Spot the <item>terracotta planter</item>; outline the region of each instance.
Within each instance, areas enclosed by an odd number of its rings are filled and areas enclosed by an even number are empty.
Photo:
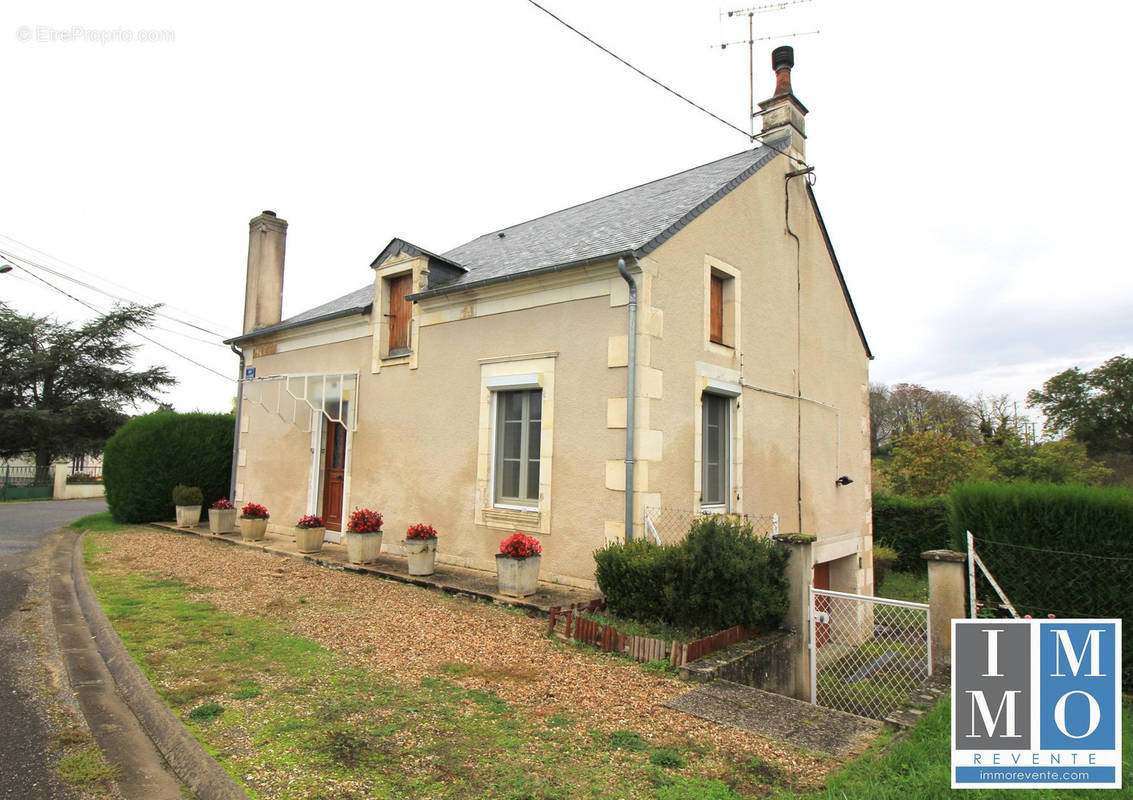
[[[435,570],[435,556],[437,544],[436,537],[428,539],[407,539],[402,542],[408,556],[408,574],[412,576],[428,576],[433,574]]]
[[[255,518],[239,517],[239,524],[242,541],[260,541],[265,538],[268,521],[267,518]]]
[[[216,534],[221,534],[233,532],[236,528],[237,509],[209,509],[209,528],[211,533]]]
[[[352,531],[347,531],[343,534],[346,544],[348,561],[353,564],[367,564],[376,561],[380,552],[382,539],[382,532],[370,533],[360,533]]]
[[[178,527],[187,528],[193,528],[200,522],[201,505],[185,506],[175,506],[176,512],[176,523]]]
[[[316,553],[321,551],[324,541],[325,527],[309,528],[301,528],[297,527],[295,530],[296,543],[298,552],[303,553]]]
[[[498,588],[499,594],[510,597],[522,598],[535,594],[540,567],[541,557],[537,555],[524,558],[515,558],[497,553],[496,558]]]

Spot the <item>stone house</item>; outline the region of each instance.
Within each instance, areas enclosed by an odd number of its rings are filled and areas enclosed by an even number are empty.
[[[280,319],[286,222],[268,211],[251,220],[244,332],[228,342],[241,349],[245,366],[234,499],[264,503],[272,511],[272,528],[283,533],[304,513],[322,513],[333,537],[352,507],[374,507],[386,516],[384,549],[396,552],[404,528],[420,520],[439,530],[438,561],[492,571],[498,542],[516,530],[533,533],[544,543],[542,578],[581,586],[593,585],[593,551],[608,541],[643,535],[646,508],[778,515],[780,530],[814,535],[815,582],[848,591],[871,590],[868,362],[872,357],[816,203],[805,165],[805,108],[791,91],[791,48],[775,51],[776,93],[764,103],[762,145],[686,171],[481,236],[442,254],[396,238],[375,257],[365,286],[286,320]],[[635,296],[634,346],[630,348],[631,291]]]

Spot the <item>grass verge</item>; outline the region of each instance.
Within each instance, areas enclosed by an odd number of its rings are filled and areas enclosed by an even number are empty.
[[[98,569],[116,534],[101,533],[86,537],[85,554],[95,592],[125,644],[161,696],[226,769],[255,797],[315,800],[362,798],[499,798],[517,800],[564,798],[734,798],[764,795],[787,777],[752,758],[729,760],[708,744],[682,739],[647,740],[634,731],[592,732],[566,710],[547,717],[481,689],[461,687],[458,680],[470,665],[445,665],[408,683],[345,665],[335,652],[289,632],[284,623],[223,612],[208,602],[206,592],[176,580]]]
[[[937,798],[961,796],[966,800],[1030,800],[1067,799],[1112,796],[1112,793],[1095,790],[967,790],[956,792],[950,789],[950,703],[946,697],[911,731],[888,748],[876,747],[832,776],[823,791],[804,795],[781,793],[779,797],[805,798],[809,800],[908,800],[912,798]],[[1122,784],[1128,788],[1133,780],[1133,706],[1127,700],[1122,707]]]
[[[927,575],[920,575],[903,572],[890,572],[885,578],[880,588],[876,590],[876,596],[911,602],[928,603],[928,590]]]
[[[69,527],[76,530],[102,531],[101,532],[116,530],[123,526],[115,521],[110,511],[96,513],[83,516],[71,523]]]

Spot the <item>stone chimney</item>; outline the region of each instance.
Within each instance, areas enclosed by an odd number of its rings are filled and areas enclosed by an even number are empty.
[[[762,114],[763,125],[760,137],[765,141],[784,137],[788,137],[787,146],[781,148],[801,161],[805,161],[805,115],[809,112],[793,94],[791,83],[791,70],[794,65],[793,47],[781,46],[772,51],[772,66],[776,75],[775,93],[772,97],[759,103]]]
[[[273,211],[266,210],[250,221],[243,334],[281,322],[285,247],[287,221],[278,218]]]

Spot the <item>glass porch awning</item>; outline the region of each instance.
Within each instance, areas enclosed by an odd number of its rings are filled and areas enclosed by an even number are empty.
[[[241,380],[243,399],[258,405],[305,432],[310,432],[321,414],[329,421],[341,423],[350,431],[356,431],[357,409],[358,372],[271,376]]]

